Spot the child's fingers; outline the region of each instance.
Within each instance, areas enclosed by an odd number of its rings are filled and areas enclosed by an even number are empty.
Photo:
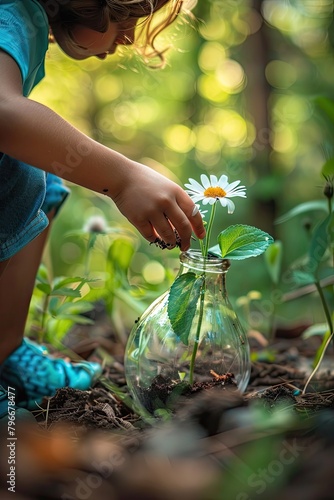
[[[150,221],[139,223],[135,223],[135,225],[141,234],[150,242],[154,242],[158,240],[162,243],[164,248],[173,249],[178,244],[183,252],[189,249],[192,230],[192,228],[187,218],[177,205],[167,214],[161,212],[151,217]]]
[[[195,234],[198,238],[202,239],[206,236],[206,231],[203,224],[203,220],[201,215],[198,210],[195,214],[188,218],[192,226],[193,230]]]
[[[140,223],[132,222],[138,230],[145,239],[151,243],[154,243],[159,240],[160,242],[164,244],[164,248],[173,249],[176,245],[176,237],[174,229],[164,215],[162,214],[160,220],[156,219],[155,221],[148,221]]]
[[[201,239],[205,238],[206,231],[204,226],[202,217],[197,206],[187,194],[182,190],[182,196],[177,200],[178,204],[182,211],[184,215],[186,215],[188,225],[189,221],[193,230],[196,236]]]
[[[160,212],[157,216],[152,218],[151,221],[153,227],[158,234],[159,238],[166,244],[167,248],[174,248],[176,245],[176,235],[174,229],[174,227],[166,214]]]
[[[188,250],[190,246],[190,240],[194,223],[196,226],[196,221],[190,220],[190,216],[194,220],[197,216],[192,216],[188,215],[180,208],[178,204],[174,204],[174,205],[170,207],[169,211],[166,215],[170,222],[174,232],[173,238],[175,243],[175,229],[180,241],[179,244],[182,251]],[[201,219],[200,224],[202,224],[202,219],[199,213]],[[193,210],[193,205],[191,208],[191,213]],[[170,232],[167,237],[170,238]]]

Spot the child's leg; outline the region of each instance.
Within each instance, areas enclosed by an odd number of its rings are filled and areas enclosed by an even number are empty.
[[[36,238],[9,260],[0,278],[0,364],[21,344],[26,320],[37,273],[48,232],[49,226],[43,233]]]
[[[16,388],[16,404],[31,409],[36,408],[36,402],[40,403],[45,396],[53,396],[58,388],[67,386],[78,389],[87,390],[102,372],[101,366],[97,363],[85,362],[72,364],[62,359],[57,359],[50,356],[44,348],[36,345],[23,338],[24,328],[36,276],[48,231],[47,228],[40,236],[36,238],[22,250],[10,259],[0,279],[0,385],[5,389],[10,386]]]
[[[0,262],[0,280],[1,278],[1,277],[7,266],[9,262],[9,260],[5,261]]]

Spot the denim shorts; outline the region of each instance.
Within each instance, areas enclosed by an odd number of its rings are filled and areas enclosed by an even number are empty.
[[[36,237],[49,225],[47,215],[53,208],[57,212],[59,208],[69,193],[69,189],[63,185],[61,179],[10,157],[0,152],[0,262],[9,259]]]

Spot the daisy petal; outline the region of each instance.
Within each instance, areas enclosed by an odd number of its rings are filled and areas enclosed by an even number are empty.
[[[214,200],[216,199],[211,197],[207,197],[205,198],[204,198],[202,203],[204,204],[202,205],[208,205],[206,204],[212,205],[214,204],[216,200]]]
[[[192,198],[193,202],[195,203],[200,202],[204,204],[204,200],[205,198],[201,195],[197,195],[193,197]]]
[[[228,184],[228,178],[224,173],[222,176],[221,174],[220,180],[219,178],[218,184],[221,188],[225,190],[225,188]]]
[[[239,185],[241,181],[239,180],[237,181],[235,181],[231,183],[226,186],[225,191],[227,191],[227,192],[232,190],[237,186]]]
[[[201,194],[204,190],[202,185],[197,182],[197,181],[193,179],[189,179],[190,183],[191,184],[185,184],[186,187],[197,192],[201,192]]]
[[[239,197],[247,198],[245,197],[247,197],[245,192],[243,191],[239,191],[241,192],[236,192],[228,193],[227,195],[229,198],[238,196]]]
[[[235,206],[233,202],[231,201],[233,200],[227,199],[226,200],[227,202],[228,214],[233,214],[234,210],[235,210]]]
[[[201,180],[202,184],[204,187],[204,189],[206,189],[210,187],[211,185],[209,179],[205,174],[201,174]]]
[[[210,175],[210,182],[211,186],[216,187],[214,186],[218,186],[218,181],[217,176],[213,175]]]
[[[246,197],[246,189],[243,185],[232,190],[227,192],[227,196],[230,197],[235,196]]]
[[[199,191],[197,191],[186,189],[185,191],[189,196],[193,196],[198,195],[203,196],[203,194],[198,192]]]

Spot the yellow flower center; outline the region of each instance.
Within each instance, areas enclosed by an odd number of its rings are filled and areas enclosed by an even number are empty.
[[[219,198],[224,197],[226,196],[226,192],[220,187],[208,187],[204,192],[204,196],[206,197]]]

